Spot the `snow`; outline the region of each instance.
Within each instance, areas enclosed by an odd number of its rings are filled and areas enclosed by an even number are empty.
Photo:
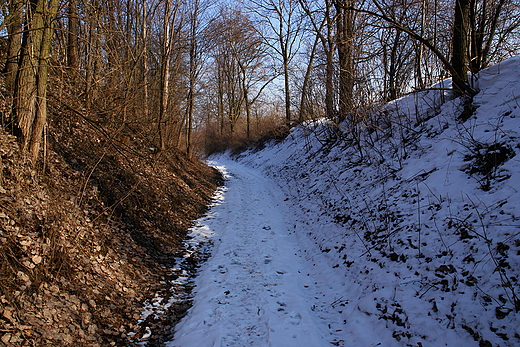
[[[434,90],[417,93],[384,105],[375,105],[366,111],[365,125],[370,131],[362,131],[358,147],[344,124],[338,128],[323,119],[294,128],[284,141],[267,143],[263,150],[251,150],[234,157],[228,154],[213,157],[214,164],[227,175],[226,188],[219,203],[213,206],[208,217],[196,226],[213,239],[212,256],[202,266],[195,280],[193,306],[176,328],[174,339],[166,345],[176,347],[241,346],[520,346],[519,284],[520,270],[520,155],[520,57],[516,57],[478,73],[473,82],[480,92],[474,98],[475,114],[463,122],[456,119],[463,109],[463,99],[451,100],[442,88],[450,85],[448,80]]]
[[[179,324],[175,340],[168,346],[274,346],[278,345],[293,346],[328,346],[326,323],[322,321],[312,309],[316,290],[313,280],[303,271],[307,267],[303,258],[297,251],[297,240],[290,226],[286,224],[284,198],[277,186],[257,172],[232,161],[220,161],[227,171],[227,189],[225,201],[211,210],[215,217],[197,228],[209,228],[215,233],[213,255],[205,265],[196,281],[197,288],[193,306],[187,318]]]

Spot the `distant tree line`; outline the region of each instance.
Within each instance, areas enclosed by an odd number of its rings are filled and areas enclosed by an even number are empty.
[[[476,91],[467,76],[518,53],[520,48],[520,3],[515,0],[369,0],[237,0],[233,1],[197,0],[188,1],[172,0],[3,0],[1,4],[5,50],[1,59],[4,83],[11,99],[11,110],[2,119],[4,127],[19,137],[21,146],[35,164],[38,160],[48,120],[47,109],[49,101],[78,113],[118,134],[130,129],[144,137],[159,150],[176,147],[191,155],[198,146],[227,146],[238,139],[245,140],[256,138],[268,130],[323,116],[355,126],[362,118],[356,110],[363,105],[395,99],[411,91],[423,89],[447,77],[452,77],[454,96],[473,95]]]

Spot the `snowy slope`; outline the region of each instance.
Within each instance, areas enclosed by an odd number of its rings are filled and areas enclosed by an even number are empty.
[[[450,83],[439,84],[437,90],[419,93],[385,105],[377,105],[363,112],[365,129],[356,135],[360,141],[354,141],[349,129],[334,127],[323,119],[295,128],[284,141],[267,144],[262,150],[252,150],[231,158],[227,154],[212,158],[228,178],[209,214],[192,229],[194,244],[212,238],[212,254],[194,280],[193,306],[176,328],[171,347],[247,346],[302,347],[341,346],[356,347],[379,346],[520,346],[519,288],[520,256],[520,56],[481,72],[473,81],[480,91],[473,101],[474,109],[464,106],[463,100],[449,100],[444,89]],[[464,114],[469,118],[464,121],[455,119]]]
[[[520,346],[519,284],[520,224],[520,57],[516,57],[481,72],[474,80],[480,92],[474,97],[475,114],[464,122],[455,120],[464,111],[461,99],[448,100],[444,91],[422,92],[373,109],[367,112],[366,130],[361,135],[361,146],[357,146],[346,129],[337,130],[323,120],[295,128],[284,142],[268,144],[263,150],[245,152],[236,159],[262,171],[277,182],[287,197],[300,247],[310,261],[320,268],[321,280],[329,287],[328,304],[318,308],[325,314],[335,311],[330,323],[341,346]]]

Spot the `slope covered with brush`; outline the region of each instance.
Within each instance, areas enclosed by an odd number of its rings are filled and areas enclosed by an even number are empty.
[[[57,99],[50,104],[52,117],[47,133],[48,142],[44,160],[35,168],[31,167],[19,150],[16,138],[4,132],[0,132],[1,177],[0,188],[0,337],[0,346],[98,346],[117,345],[126,346],[138,341],[144,332],[144,325],[154,328],[153,340],[160,340],[162,331],[168,332],[177,319],[184,314],[185,307],[173,307],[162,317],[150,318],[143,326],[137,324],[143,310],[143,302],[159,291],[169,289],[167,280],[171,278],[170,261],[180,250],[182,241],[192,220],[200,216],[219,179],[219,174],[196,159],[189,159],[175,150],[152,153],[148,144],[138,130],[127,127],[123,129],[104,123],[99,115],[71,109]],[[4,100],[3,109],[10,103],[8,95]]]

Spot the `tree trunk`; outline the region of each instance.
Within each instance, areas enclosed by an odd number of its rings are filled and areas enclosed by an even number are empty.
[[[58,0],[51,0],[47,7],[44,10],[44,27],[41,43],[37,79],[37,89],[36,112],[33,128],[30,139],[29,147],[30,157],[33,164],[36,163],[40,149],[45,126],[47,122],[47,88],[49,65],[50,50],[53,33],[53,21],[57,10]]]
[[[289,59],[287,51],[284,52],[283,60],[284,82],[284,86],[285,108],[285,119],[286,127],[289,128],[291,127],[291,98],[290,91],[289,68]],[[246,102],[247,104],[247,99]]]
[[[388,96],[386,101],[396,100],[400,92],[399,88],[398,73],[398,64],[400,63],[398,60],[398,53],[401,36],[401,31],[397,30],[396,31],[390,51],[390,59],[388,69]]]
[[[311,51],[305,74],[303,81],[301,94],[299,116],[299,121],[302,122],[310,118],[306,116],[309,112],[307,111],[309,103],[308,88],[309,81],[311,76],[315,55],[319,40],[319,36],[316,35]]]
[[[147,45],[148,37],[148,18],[147,5],[146,0],[142,0],[142,17],[143,15],[142,24],[142,80],[144,97],[143,104],[143,110],[145,122],[149,122],[149,99],[148,76],[148,43]]]
[[[74,70],[75,73],[79,67],[79,20],[77,10],[77,0],[69,0],[68,17],[68,29],[67,38],[68,42],[67,51],[67,61],[68,67]]]
[[[36,84],[36,78],[38,70],[39,47],[41,46],[43,25],[43,0],[31,0],[29,5],[31,9],[26,9],[26,30],[24,30],[22,44],[20,52],[20,59],[19,68],[17,72],[14,94],[14,116],[21,136],[20,139],[23,151],[27,149],[35,117],[37,91]]]
[[[353,0],[336,0],[335,4],[337,15],[336,21],[337,33],[337,47],[339,63],[339,109],[338,122],[342,122],[353,109],[354,73],[354,60],[353,49],[354,31]],[[351,121],[356,122],[356,120]]]
[[[425,85],[422,72],[422,64],[424,52],[424,45],[420,42],[416,42],[416,60],[415,64],[416,82],[416,88],[420,90],[420,89],[424,89]],[[427,5],[427,0],[422,0],[421,9],[422,9],[421,14],[421,30],[420,35],[424,37],[426,23]]]
[[[7,59],[5,69],[5,81],[8,89],[12,92],[14,91],[14,87],[18,66],[20,52],[22,44],[23,18],[22,20],[23,12],[23,0],[9,0],[9,11],[10,19],[7,24],[8,38]]]
[[[166,146],[165,143],[165,138],[163,122],[166,118],[169,94],[170,63],[171,47],[171,7],[170,0],[166,0],[165,3],[163,29],[163,33],[161,71],[160,107],[157,125],[158,126],[159,142],[159,149],[164,150]]]
[[[470,69],[472,73],[476,73],[487,66],[489,57],[489,54],[496,32],[506,0],[501,0],[490,5],[487,0],[483,0],[480,11],[480,18],[478,17],[476,0],[471,0],[470,11],[471,50]]]
[[[451,62],[453,69],[452,73],[453,91],[455,98],[471,91],[468,82],[469,61],[468,48],[470,21],[470,0],[456,0],[452,42],[452,57]]]
[[[94,0],[92,6],[94,10],[93,16],[91,16],[89,23],[89,35],[88,39],[87,64],[86,62],[87,67],[85,73],[85,84],[86,106],[88,109],[91,105],[92,101],[96,98],[98,86],[95,79],[98,74],[100,66],[100,52],[101,48],[100,35],[100,30],[101,20],[99,0]]]
[[[47,105],[46,101],[47,95],[48,63],[53,32],[52,23],[56,15],[58,0],[31,0],[29,4],[30,8],[26,8],[26,30],[24,31],[22,45],[20,52],[20,61],[17,73],[14,93],[15,97],[13,106],[14,114],[21,136],[22,149],[29,152],[33,165],[36,163],[42,139],[43,130],[45,126],[47,117]]]
[[[189,81],[188,100],[186,139],[186,152],[188,156],[191,156],[192,146],[192,136],[193,120],[195,89],[197,76],[198,62],[197,30],[198,26],[199,4],[199,0],[194,0],[192,17],[191,22],[191,30],[189,58]]]
[[[331,5],[329,0],[327,0],[325,9],[326,25],[327,36],[322,39],[323,47],[326,57],[326,64],[325,99],[326,116],[331,120],[336,118],[336,111],[334,101],[334,53],[334,36],[333,32],[334,20],[331,13]]]

